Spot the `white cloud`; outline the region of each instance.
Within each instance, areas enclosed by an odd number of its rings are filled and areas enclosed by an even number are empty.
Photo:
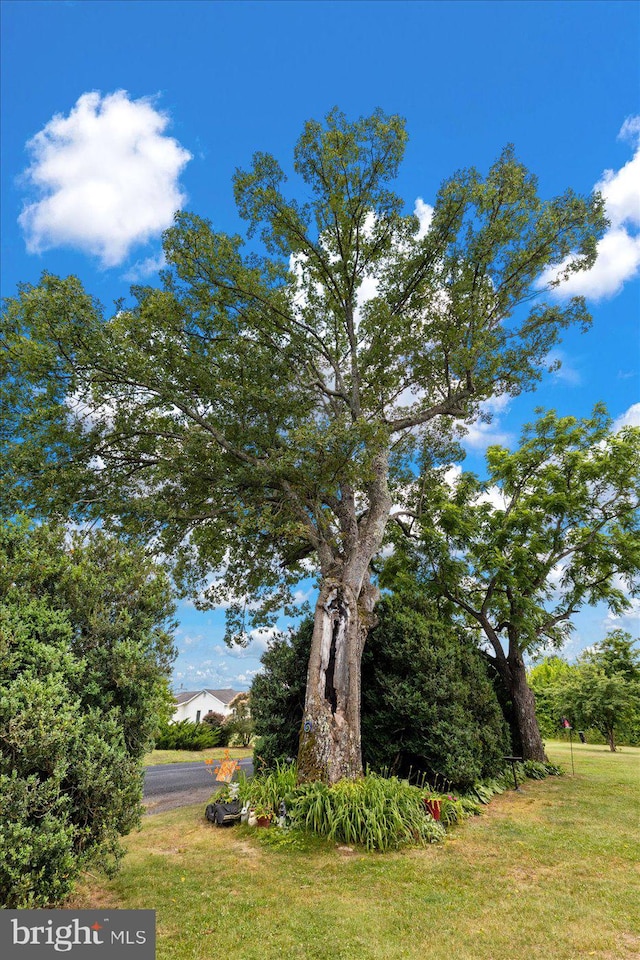
[[[26,144],[34,160],[23,178],[40,193],[39,199],[27,204],[19,218],[29,252],[34,253],[61,246],[71,247],[99,257],[104,268],[122,264],[133,246],[146,242],[170,225],[174,213],[186,201],[177,179],[192,156],[176,140],[164,134],[170,117],[156,109],[149,98],[131,100],[125,90],[103,96],[98,92],[83,93],[67,117],[58,113]]]
[[[508,446],[513,439],[512,434],[500,428],[500,419],[497,415],[506,412],[510,403],[510,397],[506,394],[501,394],[485,401],[480,404],[480,418],[473,423],[463,426],[465,433],[462,439],[463,446],[476,450],[485,450],[492,445]]]
[[[443,482],[453,490],[457,485],[463,471],[461,466],[457,464],[451,464],[444,473]]]
[[[314,589],[310,588],[305,590],[299,589],[295,591],[292,597],[292,605],[299,606],[310,601],[315,595]]]
[[[248,647],[237,645],[227,646],[221,643],[216,645],[212,649],[212,653],[219,657],[221,662],[228,660],[240,660],[255,659],[261,654],[251,653]]]
[[[358,326],[361,315],[362,308],[364,304],[373,299],[378,295],[379,282],[377,278],[365,274],[357,291],[356,298],[356,312],[357,316],[355,321]]]
[[[640,235],[632,236],[624,226],[609,228],[598,245],[598,256],[594,265],[590,270],[570,275],[556,290],[560,297],[583,296],[595,301],[613,296],[620,291],[625,282],[633,278],[640,268]],[[559,268],[552,268],[543,275],[544,285],[557,272]]]
[[[281,632],[277,627],[271,627],[267,628],[258,628],[251,631],[249,635],[250,639],[250,649],[253,656],[259,656],[268,649],[272,640]]]
[[[640,633],[640,596],[631,596],[632,582],[635,587],[639,586],[635,576],[632,581],[619,573],[614,575],[612,583],[615,588],[628,598],[629,604],[628,608],[622,613],[616,613],[610,609],[607,612],[606,616],[601,622],[601,628],[607,632],[613,629],[618,628],[629,631],[636,638]]]
[[[640,116],[626,118],[617,139],[629,140],[635,147],[636,153],[619,171],[605,170],[601,179],[596,185],[595,189],[600,191],[605,199],[607,214],[613,227],[627,222],[640,227]]]
[[[249,687],[253,680],[254,676],[262,672],[259,668],[255,670],[249,670],[231,677],[230,679],[233,684],[233,689]]]
[[[275,626],[269,627],[256,628],[245,634],[246,646],[236,644],[229,646],[219,643],[212,648],[212,652],[222,660],[228,659],[233,660],[258,660],[270,645],[272,640],[279,634],[284,631]]]
[[[204,638],[202,634],[195,635],[181,631],[177,631],[176,636],[182,646],[186,648],[195,645],[200,645]]]
[[[634,143],[640,140],[640,116],[636,115],[637,116],[630,116],[626,118],[618,135],[618,139],[623,140],[629,140]]]
[[[429,229],[434,211],[434,207],[424,202],[422,198],[418,197],[416,200],[414,208],[414,215],[419,219],[419,229],[417,235],[419,239],[426,235]]]
[[[640,598],[636,597],[630,600],[630,606],[628,610],[620,614],[616,614],[610,611],[602,622],[602,627],[605,633],[617,628],[630,632],[636,638],[640,633]]]
[[[165,255],[163,251],[158,254],[135,262],[123,276],[123,279],[132,283],[137,283],[150,277],[166,267],[167,263]]]
[[[625,427],[629,426],[640,427],[640,402],[633,404],[622,414],[614,420],[613,427],[613,431],[616,432]]]
[[[567,567],[567,562],[566,559],[556,564],[550,571],[547,579],[549,584],[555,592],[558,590]]]
[[[602,193],[610,226],[599,243],[597,260],[590,270],[572,274],[556,289],[557,296],[564,297],[582,295],[594,301],[615,295],[625,283],[637,275],[640,270],[640,194],[640,116],[626,118],[618,138],[632,141],[635,146],[634,156],[618,171],[606,170],[593,189]],[[547,269],[541,277],[539,286],[543,288],[560,274],[569,261],[561,265]]]
[[[568,634],[561,648],[555,652],[572,663],[576,662],[577,657],[587,649],[587,642],[584,637],[579,631],[572,634]]]
[[[511,398],[509,394],[505,393],[502,393],[497,395],[490,397],[481,404],[481,409],[486,413],[491,415],[506,412],[510,406]]]
[[[497,428],[497,424],[489,424],[481,421],[477,421],[473,424],[469,425],[465,428],[466,433],[462,440],[463,446],[475,450],[482,451],[493,445],[508,446],[512,439],[512,434]]]
[[[210,659],[200,661],[196,663],[187,663],[174,670],[173,677],[173,686],[176,691],[180,686],[188,690],[201,689],[206,687],[217,688],[229,686],[228,665]]]
[[[492,485],[479,496],[476,502],[480,504],[486,503],[491,505],[495,511],[505,511],[507,507],[507,500],[503,492],[499,487]]]

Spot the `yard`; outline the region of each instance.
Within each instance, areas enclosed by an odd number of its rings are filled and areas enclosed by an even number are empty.
[[[548,749],[550,759],[563,764],[567,776],[526,783],[523,793],[509,792],[495,798],[482,814],[460,827],[444,844],[396,854],[364,854],[310,838],[283,843],[277,830],[217,829],[204,821],[202,804],[145,818],[142,830],[125,841],[129,852],[120,874],[112,882],[88,876],[72,905],[157,909],[159,960],[209,960],[224,950],[240,960],[348,960],[442,960],[511,960],[518,956],[560,960],[588,957],[627,960],[640,955],[640,900],[639,843],[640,749],[624,748],[616,755],[603,746],[574,745],[575,774],[572,778],[568,744],[553,742]]]

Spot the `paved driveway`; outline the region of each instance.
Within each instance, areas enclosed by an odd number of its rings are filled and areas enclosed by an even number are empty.
[[[147,814],[153,814],[177,807],[200,802],[206,803],[216,788],[216,782],[210,772],[211,768],[202,761],[197,762],[166,764],[145,767],[144,775],[143,802]],[[241,769],[250,776],[253,771],[252,758],[245,758],[238,761]]]

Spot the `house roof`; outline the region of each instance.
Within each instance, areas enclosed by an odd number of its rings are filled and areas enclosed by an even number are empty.
[[[193,691],[186,691],[178,693],[173,697],[178,705],[186,703],[203,693],[208,693],[224,704],[230,703],[239,692],[229,688],[223,689],[218,689],[202,688],[204,689]]]
[[[183,692],[179,693],[174,696],[175,702],[178,704],[182,704],[187,702],[197,696],[201,691],[189,692]]]
[[[207,688],[206,691],[222,702],[226,704],[230,703],[238,694],[240,692],[229,688],[215,690]]]

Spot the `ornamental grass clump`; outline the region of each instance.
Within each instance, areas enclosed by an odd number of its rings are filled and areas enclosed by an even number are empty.
[[[365,777],[355,780],[342,780],[332,785],[316,782],[299,785],[291,799],[288,811],[294,826],[338,842],[363,845],[368,850],[388,851],[410,844],[424,845],[444,839],[445,829],[426,815],[420,790],[396,778],[385,778],[369,772]]]
[[[242,771],[239,778],[238,797],[242,804],[261,811],[261,815],[273,820],[279,815],[280,802],[284,802],[287,808],[293,797],[297,782],[297,765],[293,763],[277,762],[275,767],[269,771],[257,774],[250,780]]]

